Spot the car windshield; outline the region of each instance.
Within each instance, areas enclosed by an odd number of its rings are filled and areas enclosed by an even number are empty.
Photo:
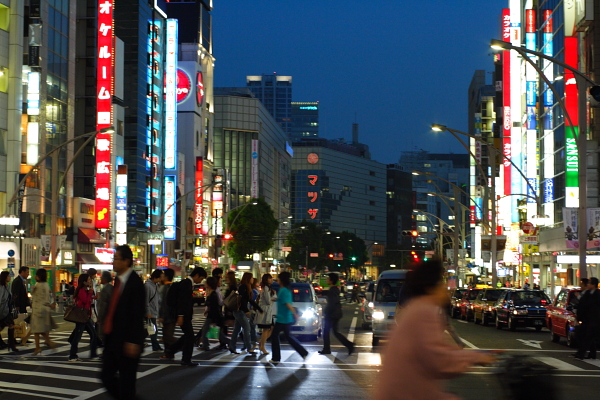
[[[463,294],[466,292],[466,288],[465,290],[456,290],[453,296],[454,298],[458,298],[458,299],[462,298]]]
[[[569,300],[569,305],[575,306],[578,305],[580,298],[582,292],[578,291],[575,291],[571,293]]]
[[[545,293],[541,291],[518,291],[510,294],[509,299],[516,305],[544,305],[549,304],[549,300]]]
[[[471,290],[467,293],[466,298],[468,300],[475,300],[480,291],[481,290],[475,289],[473,290]]]
[[[294,303],[299,302],[311,302],[313,301],[312,297],[312,293],[308,287],[293,287],[293,286],[289,289],[291,289]]]
[[[396,280],[389,279],[385,280],[382,280],[377,284],[376,302],[397,302],[399,293],[401,287],[404,282],[403,280]]]
[[[487,291],[484,296],[487,301],[494,301],[498,300],[500,296],[503,292],[502,290],[489,290],[491,291]]]

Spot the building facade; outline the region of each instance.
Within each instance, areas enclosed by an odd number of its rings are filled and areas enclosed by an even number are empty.
[[[295,141],[305,138],[315,138],[319,137],[319,102],[291,102],[291,113],[290,136],[290,140]]]
[[[270,75],[265,74],[258,76],[246,76],[247,86],[257,99],[261,101],[264,106],[271,114],[286,134],[290,135],[292,112],[292,77],[275,74]]]

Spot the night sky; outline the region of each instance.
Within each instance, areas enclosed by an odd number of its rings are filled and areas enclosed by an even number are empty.
[[[365,1],[346,0],[305,1],[271,0],[239,1],[214,1],[213,20],[213,52],[215,56],[215,86],[245,86],[245,76],[276,73],[293,76],[293,101],[320,101],[320,136],[329,139],[344,138],[351,142],[351,124],[359,122],[360,142],[369,145],[374,160],[387,164],[397,162],[400,152],[421,149],[433,152],[466,152],[449,133],[435,133],[430,130],[431,123],[439,123],[458,130],[467,131],[467,90],[475,70],[493,71],[492,51],[489,47],[490,38],[499,38],[499,17],[508,0],[387,0]],[[491,84],[492,75],[487,73],[487,83]]]

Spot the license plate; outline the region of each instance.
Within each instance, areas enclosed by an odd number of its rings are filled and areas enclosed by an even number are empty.
[[[539,320],[535,320],[534,323],[537,327],[538,326],[543,325],[543,321]]]

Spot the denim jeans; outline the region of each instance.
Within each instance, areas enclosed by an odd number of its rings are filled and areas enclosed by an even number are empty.
[[[155,351],[161,350],[161,348],[158,339],[158,329],[156,321],[156,318],[149,318],[151,319],[147,319],[147,323],[154,325],[155,332],[153,335],[149,335],[152,343],[152,350]]]
[[[308,351],[303,347],[295,337],[290,334],[290,328],[292,323],[285,324],[279,323],[275,323],[273,332],[271,336],[272,348],[272,360],[277,361],[281,361],[280,340],[279,335],[282,331],[284,336],[288,342],[294,349],[297,352],[302,356],[305,357],[308,355]]]
[[[234,311],[233,315],[235,319],[235,322],[229,348],[232,352],[236,350],[236,342],[238,337],[241,330],[243,330],[243,334],[244,342],[246,350],[251,351],[252,347],[250,341],[250,324],[248,319],[244,311]]]
[[[70,352],[69,359],[73,359],[78,358],[77,354],[78,350],[78,345],[82,337],[83,331],[87,330],[90,336],[90,358],[94,358],[97,357],[97,348],[96,333],[94,325],[91,318],[85,323],[77,323],[71,336],[71,347]]]

